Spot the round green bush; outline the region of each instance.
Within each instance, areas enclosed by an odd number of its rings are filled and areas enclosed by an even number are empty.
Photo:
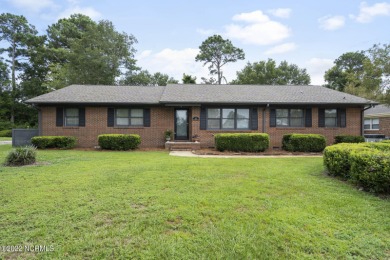
[[[27,165],[35,163],[36,159],[36,148],[33,146],[28,146],[24,147],[18,147],[10,151],[6,158],[5,165],[8,166],[20,166]]]
[[[141,142],[141,138],[139,135],[133,134],[104,134],[98,136],[98,142],[99,146],[103,149],[112,150],[129,150],[138,148],[138,147]]]
[[[365,140],[363,136],[345,135],[337,135],[339,136],[335,136],[335,144],[342,143],[361,143],[365,142]]]
[[[39,149],[55,148],[64,149],[71,149],[75,147],[77,140],[75,137],[69,136],[36,136],[31,139],[31,143],[36,147]]]
[[[326,146],[326,140],[324,136],[323,135],[315,134],[288,134],[283,136],[282,142],[282,146],[284,150],[295,152],[319,152],[323,151]]]

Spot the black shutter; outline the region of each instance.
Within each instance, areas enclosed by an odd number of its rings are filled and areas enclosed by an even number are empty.
[[[251,122],[251,130],[258,130],[258,111],[257,106],[256,108],[252,108],[251,111],[251,116],[250,114]]]
[[[344,108],[341,108],[337,109],[338,125],[340,127],[345,128],[346,126],[346,109]]]
[[[200,130],[206,130],[207,128],[207,120],[206,109],[205,107],[201,107],[200,110]]]
[[[270,127],[276,127],[276,109],[270,109]]]
[[[85,117],[85,108],[79,108],[79,126],[81,127],[85,127],[86,120]]]
[[[64,108],[60,107],[57,107],[56,110],[56,125],[57,127],[61,127],[63,126],[64,112]]]
[[[318,111],[318,127],[325,127],[325,109],[321,108],[319,108]]]
[[[150,127],[151,123],[150,114],[150,108],[146,108],[145,110],[144,108],[144,113],[143,117],[144,115],[143,119],[144,127]]]
[[[306,108],[305,113],[305,127],[312,127],[312,109],[310,108]]]
[[[114,127],[115,113],[115,109],[113,108],[108,108],[107,111],[107,127]]]

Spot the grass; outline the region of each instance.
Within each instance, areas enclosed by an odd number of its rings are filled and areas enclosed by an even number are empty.
[[[12,137],[0,137],[0,141],[12,141]]]
[[[38,151],[38,165],[22,167],[0,167],[0,246],[11,245],[33,246],[38,245],[53,246],[54,252],[0,252],[0,258],[65,258],[76,259],[89,258],[204,259],[277,259],[281,258],[302,259],[340,258],[373,259],[390,259],[390,202],[357,190],[353,187],[323,174],[322,158],[215,159],[170,157],[166,152],[106,152],[60,151]],[[10,149],[10,145],[1,145],[0,158],[4,158]]]

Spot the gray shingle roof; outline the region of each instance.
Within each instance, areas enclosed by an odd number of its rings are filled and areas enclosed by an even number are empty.
[[[330,89],[325,87],[308,85],[304,86],[278,85],[189,85],[183,85],[178,84],[167,86],[160,100],[161,103],[197,103],[254,104],[343,104],[367,104],[373,101]]]
[[[390,106],[384,105],[378,105],[365,111],[364,114],[366,116],[382,115],[386,115],[390,116]]]
[[[40,104],[47,103],[61,103],[70,104],[81,103],[85,104],[88,103],[107,104],[111,103],[132,104],[158,104],[164,89],[164,86],[117,86],[95,85],[71,85],[69,86],[31,99],[25,101],[28,103]]]
[[[166,86],[114,86],[92,85],[73,85],[28,100],[27,103],[40,104],[51,103],[76,104],[199,104],[203,103],[236,104],[347,104],[361,105],[365,104],[376,103],[365,99],[319,86],[289,86],[243,85],[186,85],[174,84]]]

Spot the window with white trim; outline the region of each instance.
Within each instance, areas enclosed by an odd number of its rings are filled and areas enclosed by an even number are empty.
[[[143,113],[143,109],[137,109],[121,108],[115,110],[115,125],[118,126],[143,126],[144,121],[143,117],[144,117]]]
[[[304,110],[302,109],[276,109],[276,126],[281,127],[303,127],[304,125]]]
[[[364,129],[367,130],[379,130],[379,118],[371,118],[367,119],[364,119]]]
[[[79,126],[79,109],[77,108],[65,108],[64,111],[64,118],[65,126]]]
[[[207,129],[217,129],[246,130],[250,129],[250,112],[249,108],[207,108]]]
[[[337,127],[337,109],[325,109],[325,127]]]

